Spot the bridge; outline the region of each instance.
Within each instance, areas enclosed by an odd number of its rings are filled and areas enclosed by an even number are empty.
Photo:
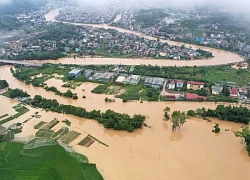
[[[42,66],[42,64],[32,63],[23,61],[9,60],[0,60],[0,64],[3,64],[16,65],[31,66],[38,67]]]

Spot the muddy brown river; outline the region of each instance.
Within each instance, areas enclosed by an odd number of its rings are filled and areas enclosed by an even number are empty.
[[[76,58],[75,60],[72,58],[63,58],[58,60],[36,61],[37,63],[41,63],[48,62],[52,63],[75,64],[86,64],[84,65],[93,64],[114,64],[135,65],[146,64],[146,65],[171,66],[195,66],[193,65],[200,66],[204,66],[219,65],[226,64],[235,63],[243,61],[243,58],[233,53],[227,51],[206,47],[177,42],[166,40],[161,39],[162,42],[166,42],[172,45],[184,45],[196,49],[200,48],[204,50],[212,52],[215,57],[209,59],[203,60],[160,60],[141,58],[137,59],[111,58],[91,58],[87,57],[85,58]],[[134,34],[152,40],[156,40],[156,38],[151,36],[145,35],[141,33],[117,27],[111,26],[104,24],[85,24],[77,23],[63,22],[65,23],[77,25],[85,25],[100,28],[110,29],[114,29],[120,32],[125,32]],[[45,15],[46,20],[49,21],[56,22],[55,18],[59,13],[59,8],[51,11]],[[115,19],[119,19],[119,16]]]
[[[43,88],[27,85],[15,79],[11,74],[10,70],[11,66],[0,66],[0,79],[6,79],[12,88],[19,88],[25,90],[32,96],[39,94],[46,98],[56,99],[61,103],[84,107],[88,110],[96,109],[103,111],[110,109],[115,111],[132,115],[136,113],[147,115],[147,124],[152,126],[152,128],[143,128],[132,133],[116,131],[104,129],[102,125],[93,120],[75,117],[70,115],[59,114],[30,108],[31,111],[15,120],[6,124],[5,127],[15,122],[21,122],[30,117],[31,114],[37,111],[42,115],[42,119],[33,119],[24,125],[23,132],[18,134],[17,138],[22,139],[35,134],[34,125],[41,120],[45,121],[49,121],[56,117],[60,120],[69,119],[71,122],[71,128],[83,134],[88,133],[109,145],[109,147],[104,146],[96,142],[88,148],[77,145],[80,139],[70,144],[77,152],[84,154],[89,158],[91,163],[96,163],[98,169],[103,176],[105,180],[202,180],[237,180],[235,179],[244,180],[250,179],[250,159],[244,146],[240,143],[240,139],[235,137],[233,131],[239,130],[242,124],[215,120],[211,123],[196,118],[188,119],[186,124],[179,130],[175,131],[171,130],[171,122],[163,122],[163,109],[167,106],[171,107],[171,111],[176,110],[186,111],[190,109],[195,109],[203,107],[208,108],[216,108],[216,103],[176,102],[135,102],[123,103],[119,98],[113,103],[106,103],[103,98],[107,97],[114,98],[113,96],[101,95],[94,94],[90,92],[98,84],[89,83],[85,83],[71,91],[78,93],[79,99],[75,100],[69,99],[55,95],[53,92],[47,92]],[[13,105],[13,100],[9,100],[4,97],[0,96],[1,107],[0,110],[0,115],[10,112],[11,115],[14,110],[10,110]],[[66,91],[66,88],[61,87],[63,81],[56,79],[50,79],[45,83],[55,86],[61,91]],[[215,134],[211,132],[215,122],[219,122],[221,129],[220,134]],[[224,129],[230,129],[229,133]],[[85,95],[86,99],[80,98]]]

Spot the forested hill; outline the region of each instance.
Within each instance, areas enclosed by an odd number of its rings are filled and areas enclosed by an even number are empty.
[[[11,0],[11,2],[9,3],[1,4],[0,7],[0,15],[7,14],[12,14],[27,13],[32,11],[36,11],[45,6],[48,0]]]

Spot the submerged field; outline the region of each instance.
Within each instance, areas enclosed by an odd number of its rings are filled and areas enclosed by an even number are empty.
[[[74,152],[68,152],[54,140],[41,138],[42,139],[34,139],[26,144],[22,144],[13,142],[4,142],[0,143],[0,179],[4,179],[37,180],[64,179],[75,180],[102,180],[103,178],[97,170],[95,164],[89,164],[87,157],[81,155]]]

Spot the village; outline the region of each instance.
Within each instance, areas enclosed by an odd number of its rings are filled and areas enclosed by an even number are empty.
[[[206,83],[202,82],[177,79],[171,79],[156,77],[140,75],[133,74],[133,65],[128,72],[122,67],[117,66],[113,70],[109,71],[101,71],[89,69],[74,69],[69,72],[69,77],[73,78],[78,78],[82,76],[86,79],[91,82],[97,82],[107,84],[111,84],[119,86],[130,85],[134,86],[141,85],[152,88],[160,90],[160,96],[159,100],[172,101],[211,101],[218,102],[216,101],[249,103],[249,94],[247,86],[240,86],[233,82],[227,82],[223,81],[212,83]]]
[[[154,40],[149,40],[130,33],[124,33],[113,30],[107,30],[85,26],[83,27],[62,24],[58,24],[51,28],[48,24],[47,30],[37,37],[31,38],[30,40],[26,40],[22,42],[6,43],[0,49],[0,58],[21,60],[26,59],[38,59],[42,58],[53,59],[53,54],[55,54],[59,57],[67,56],[69,54],[75,53],[80,56],[91,55],[89,56],[112,57],[143,57],[167,59],[174,59],[178,60],[187,59],[202,59],[212,57],[212,53],[199,49],[195,50],[184,46],[176,46]],[[50,57],[42,56],[46,53],[53,53]],[[67,32],[60,34],[60,29],[64,28]],[[42,57],[38,56],[40,52]]]

